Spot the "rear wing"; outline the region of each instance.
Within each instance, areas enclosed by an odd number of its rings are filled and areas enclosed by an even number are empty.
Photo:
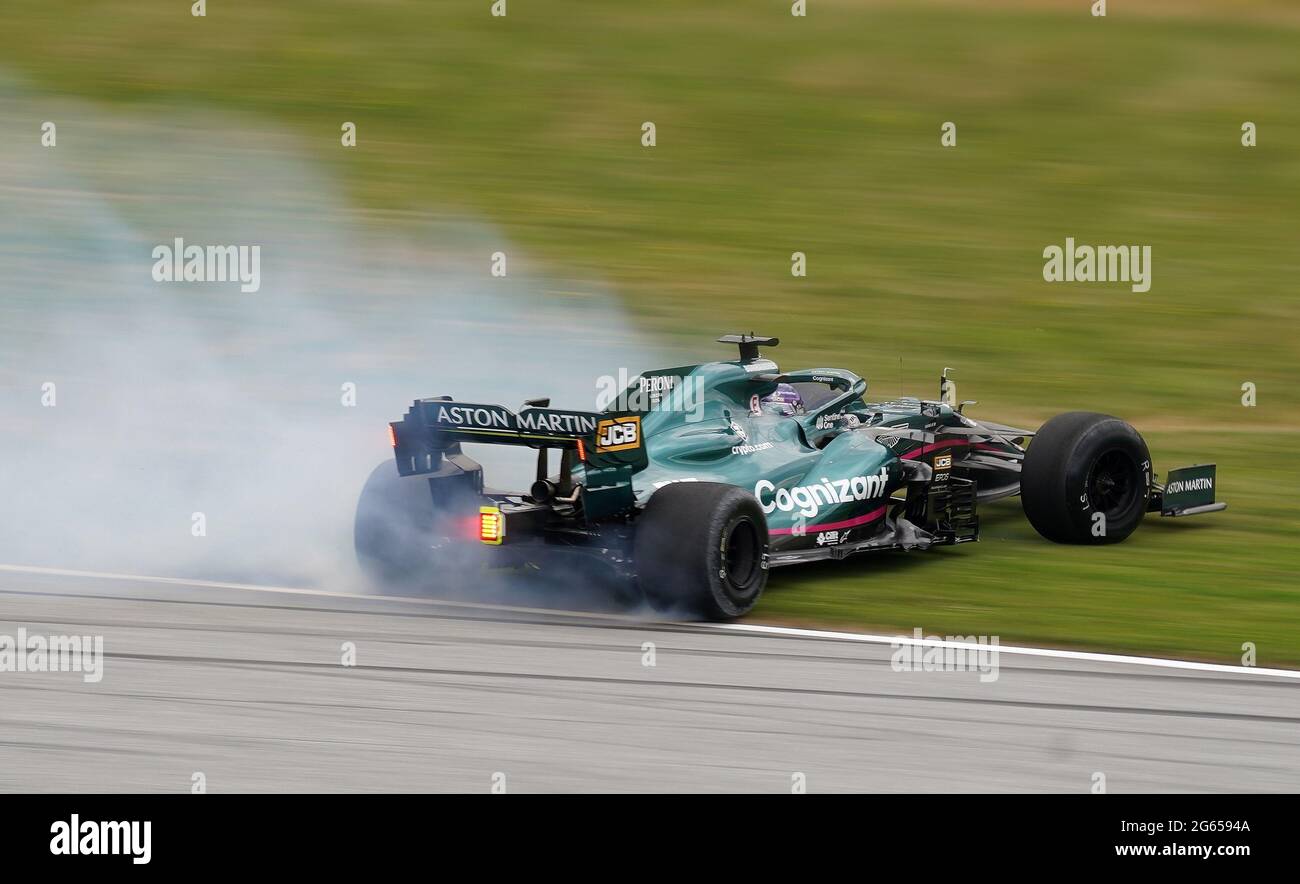
[[[402,420],[390,423],[390,434],[399,473],[404,476],[440,474],[444,456],[459,455],[461,442],[522,446],[539,450],[539,479],[545,478],[547,450],[571,451],[584,468],[587,493],[619,488],[619,498],[631,501],[631,475],[648,464],[639,414],[587,412],[527,406],[516,413],[500,405],[458,402],[444,397],[415,400]],[[571,457],[563,463],[574,463]]]

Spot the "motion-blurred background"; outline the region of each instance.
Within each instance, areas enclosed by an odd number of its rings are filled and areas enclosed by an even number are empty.
[[[944,365],[982,416],[1027,425],[1072,408],[1118,413],[1145,433],[1159,469],[1216,460],[1227,513],[1181,523],[1153,520],[1125,544],[1102,549],[1055,548],[1033,534],[1013,499],[985,510],[983,543],[930,556],[888,556],[774,574],[759,619],[972,635],[1234,661],[1252,641],[1263,665],[1300,664],[1296,523],[1300,296],[1300,6],[1279,0],[1112,0],[1103,19],[1083,0],[809,1],[806,17],[792,17],[787,0],[625,3],[508,0],[508,15],[494,18],[490,0],[210,0],[202,18],[176,0],[7,0],[0,44],[0,561],[351,588],[350,511],[365,473],[387,454],[384,426],[414,397],[447,393],[509,404],[547,393],[561,406],[590,407],[597,375],[723,357],[716,334],[750,330],[780,336],[782,366],[843,365],[869,378],[870,396],[934,395]],[[151,249],[178,236],[199,244],[261,244],[263,288],[153,282]],[[1042,250],[1069,237],[1086,244],[1150,245],[1153,285],[1044,283]],[[791,277],[791,252],[807,254],[807,277]],[[207,537],[191,536],[192,512],[207,514]],[[495,251],[508,258],[507,278],[489,275]],[[957,146],[939,146],[945,121],[956,123]],[[343,123],[356,123],[356,147],[340,144]],[[42,123],[56,123],[56,146],[41,145]],[[1258,146],[1242,146],[1241,126],[1255,123]],[[656,146],[642,146],[643,123],[656,125]],[[41,403],[44,384],[56,384],[57,406]],[[1241,405],[1246,382],[1256,386],[1257,406]],[[341,404],[346,383],[356,384],[356,407]]]

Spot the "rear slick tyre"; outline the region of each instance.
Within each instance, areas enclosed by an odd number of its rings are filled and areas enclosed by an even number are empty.
[[[473,573],[481,562],[478,539],[472,533],[478,498],[465,487],[447,484],[445,479],[435,483],[423,476],[401,477],[393,460],[386,460],[373,470],[358,499],[354,525],[354,544],[358,563],[366,577],[378,588],[401,591],[444,592],[458,588]]]
[[[639,583],[646,597],[661,607],[680,608],[713,620],[735,619],[749,612],[759,599],[767,581],[766,558],[769,540],[766,519],[754,496],[735,486],[720,483],[683,482],[668,484],[654,493],[635,526],[634,557]]]

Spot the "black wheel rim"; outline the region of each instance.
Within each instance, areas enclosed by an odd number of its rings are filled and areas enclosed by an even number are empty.
[[[722,558],[727,586],[735,597],[742,599],[752,593],[757,583],[756,578],[760,569],[760,559],[761,555],[759,537],[757,528],[749,518],[741,518],[733,524],[725,537],[722,549]]]
[[[1087,480],[1088,501],[1096,511],[1102,512],[1109,517],[1127,512],[1140,493],[1141,475],[1136,462],[1126,452],[1116,449],[1103,454],[1094,464]]]

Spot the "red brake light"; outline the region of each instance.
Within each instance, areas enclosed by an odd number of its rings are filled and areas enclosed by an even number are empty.
[[[503,542],[505,534],[505,527],[504,516],[497,507],[493,506],[480,507],[479,516],[479,539],[484,543],[488,544],[499,545]]]

